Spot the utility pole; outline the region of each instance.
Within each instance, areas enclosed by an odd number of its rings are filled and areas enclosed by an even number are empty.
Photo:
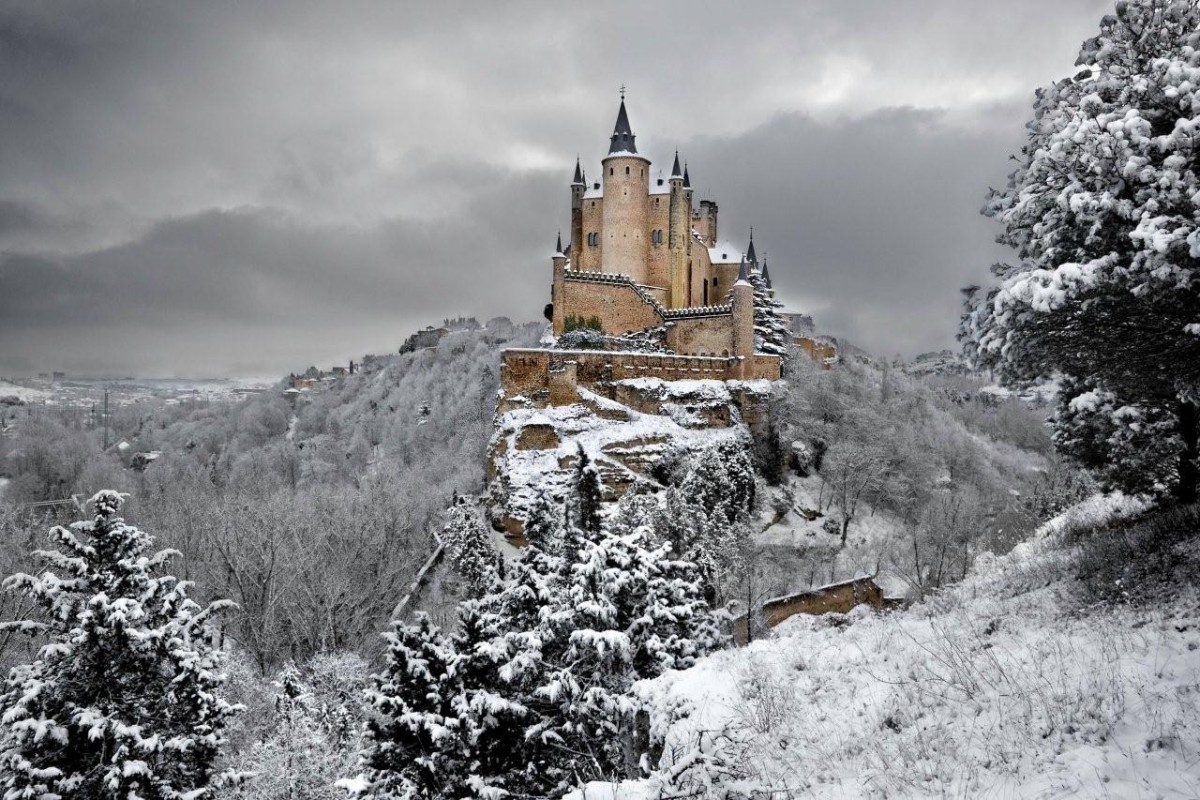
[[[108,410],[109,402],[109,391],[107,385],[104,390],[103,407],[103,420],[104,424],[103,445],[103,450],[107,452],[109,445],[109,414]]]

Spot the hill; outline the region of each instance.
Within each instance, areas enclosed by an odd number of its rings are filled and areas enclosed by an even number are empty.
[[[740,797],[770,791],[805,797],[1195,797],[1200,780],[1195,761],[1200,745],[1200,614],[1194,577],[1200,562],[1200,512],[1194,507],[1167,513],[1148,510],[1143,502],[1119,496],[1094,496],[1056,518],[1006,556],[981,556],[965,580],[904,611],[878,614],[861,607],[847,615],[797,616],[780,626],[773,638],[710,656],[693,668],[638,685],[659,756],[651,777],[620,787],[590,786],[587,798],[682,796]]]

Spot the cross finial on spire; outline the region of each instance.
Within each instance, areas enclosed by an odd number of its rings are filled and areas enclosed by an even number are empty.
[[[626,87],[623,83],[619,89],[620,97],[622,101],[625,99]]]

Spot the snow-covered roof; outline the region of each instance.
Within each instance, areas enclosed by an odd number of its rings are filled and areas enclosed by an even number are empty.
[[[594,182],[586,189],[583,195],[583,199],[597,199],[603,197],[603,190],[602,185],[598,182]]]
[[[649,193],[651,195],[660,195],[669,194],[671,189],[669,182],[661,178],[656,180],[655,183],[650,186]],[[658,181],[662,181],[661,185]]]
[[[741,247],[727,240],[719,240],[715,246],[709,248],[709,253],[710,261],[715,264],[736,263],[740,262],[743,251]]]
[[[645,156],[635,152],[627,150],[621,150],[608,153],[602,161],[618,157],[630,157],[640,159],[649,163],[650,159]]]

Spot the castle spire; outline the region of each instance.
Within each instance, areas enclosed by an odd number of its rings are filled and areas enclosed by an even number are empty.
[[[753,238],[753,229],[751,226],[750,231],[750,237],[748,249],[746,255],[746,260],[753,264],[757,265],[757,260]]]
[[[691,187],[690,178],[688,172],[688,168],[685,160],[683,175],[683,185],[686,189]]]
[[[745,256],[743,256],[740,261],[737,283],[749,283],[748,278],[746,260]]]
[[[616,122],[611,139],[609,154],[620,152],[627,152],[636,154],[635,137],[631,130],[624,100],[624,91],[622,87],[622,97]]]
[[[578,155],[577,157],[572,185],[582,185],[585,183],[580,161]]]
[[[769,274],[767,262],[767,254],[764,253],[761,272],[762,279],[767,289],[773,288]]]
[[[675,152],[674,162],[671,174],[671,178],[682,177],[682,173],[680,167],[680,162],[678,156],[678,149]]]
[[[556,255],[563,253],[561,238],[561,231],[559,231],[557,236],[555,250]]]

